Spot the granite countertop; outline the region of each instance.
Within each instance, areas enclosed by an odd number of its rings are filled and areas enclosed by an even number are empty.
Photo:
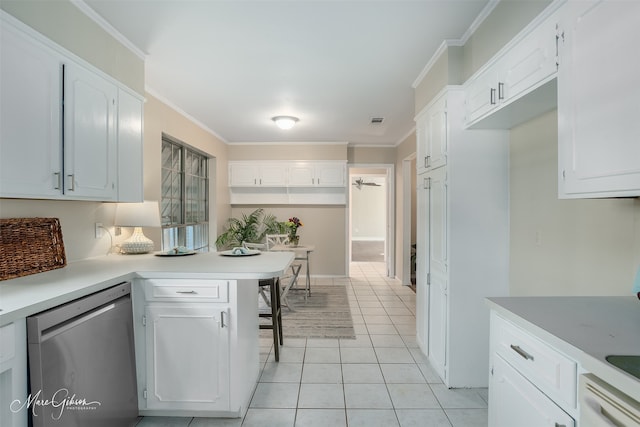
[[[489,306],[509,320],[532,332],[551,345],[579,362],[582,367],[640,402],[640,380],[608,363],[604,358],[609,355],[640,355],[640,301],[634,296],[622,297],[504,297],[488,298]]]
[[[200,253],[188,256],[158,257],[152,254],[138,255],[111,255],[73,262],[60,269],[0,282],[0,326],[106,288],[126,280],[137,278],[193,278],[233,280],[240,279],[264,279],[282,275],[293,260],[294,254],[290,252],[265,252],[255,256],[233,257],[222,256],[218,253]]]

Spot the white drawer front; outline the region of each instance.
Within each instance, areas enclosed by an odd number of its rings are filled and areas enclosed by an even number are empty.
[[[183,301],[222,302],[228,302],[228,281],[222,280],[190,279],[182,279],[178,280],[172,279],[150,279],[145,281],[145,291],[148,301],[166,301],[170,300],[177,301]]]
[[[543,392],[557,402],[561,402],[575,408],[576,404],[577,363],[524,330],[495,315],[495,340],[496,352],[500,355],[526,377]]]
[[[15,356],[15,325],[11,323],[0,328],[0,363],[6,362],[11,359]]]

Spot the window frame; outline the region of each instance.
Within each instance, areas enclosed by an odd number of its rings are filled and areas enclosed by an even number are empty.
[[[165,251],[177,246],[183,246],[195,251],[204,252],[209,252],[209,234],[210,218],[209,211],[210,201],[209,192],[210,186],[211,156],[183,142],[163,133],[161,149],[161,212],[162,250]],[[169,161],[165,160],[165,150],[168,146],[172,148]],[[167,199],[169,200],[169,221],[167,221],[166,209]],[[165,181],[169,181],[169,190],[166,192]],[[175,159],[175,153],[179,153],[179,159]],[[176,202],[180,206],[176,209]]]

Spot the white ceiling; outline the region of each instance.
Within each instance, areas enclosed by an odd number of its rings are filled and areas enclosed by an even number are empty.
[[[348,142],[353,145],[396,145],[412,131],[414,112],[413,83],[444,39],[461,39],[489,0],[437,0],[349,1],[327,0],[316,1],[170,0],[83,0],[86,4],[146,55],[146,85],[149,92],[183,111],[227,142]],[[277,115],[294,115],[301,120],[289,132],[278,129],[270,119]],[[385,117],[381,125],[370,125],[371,117]]]

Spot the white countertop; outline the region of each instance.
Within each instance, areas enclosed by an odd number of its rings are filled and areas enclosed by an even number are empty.
[[[604,358],[609,355],[640,355],[640,301],[634,296],[628,297],[508,297],[488,299],[490,307],[509,320],[523,327],[566,354],[579,362],[585,370],[592,373],[640,402],[640,380],[608,363]]]
[[[200,253],[188,256],[168,257],[159,257],[152,254],[140,255],[112,255],[84,260],[70,263],[64,268],[0,282],[0,326],[28,316],[136,277],[147,278],[198,278],[234,280],[239,279],[264,279],[283,275],[295,256],[292,252],[265,252],[255,256],[235,257],[222,256],[218,253]]]

